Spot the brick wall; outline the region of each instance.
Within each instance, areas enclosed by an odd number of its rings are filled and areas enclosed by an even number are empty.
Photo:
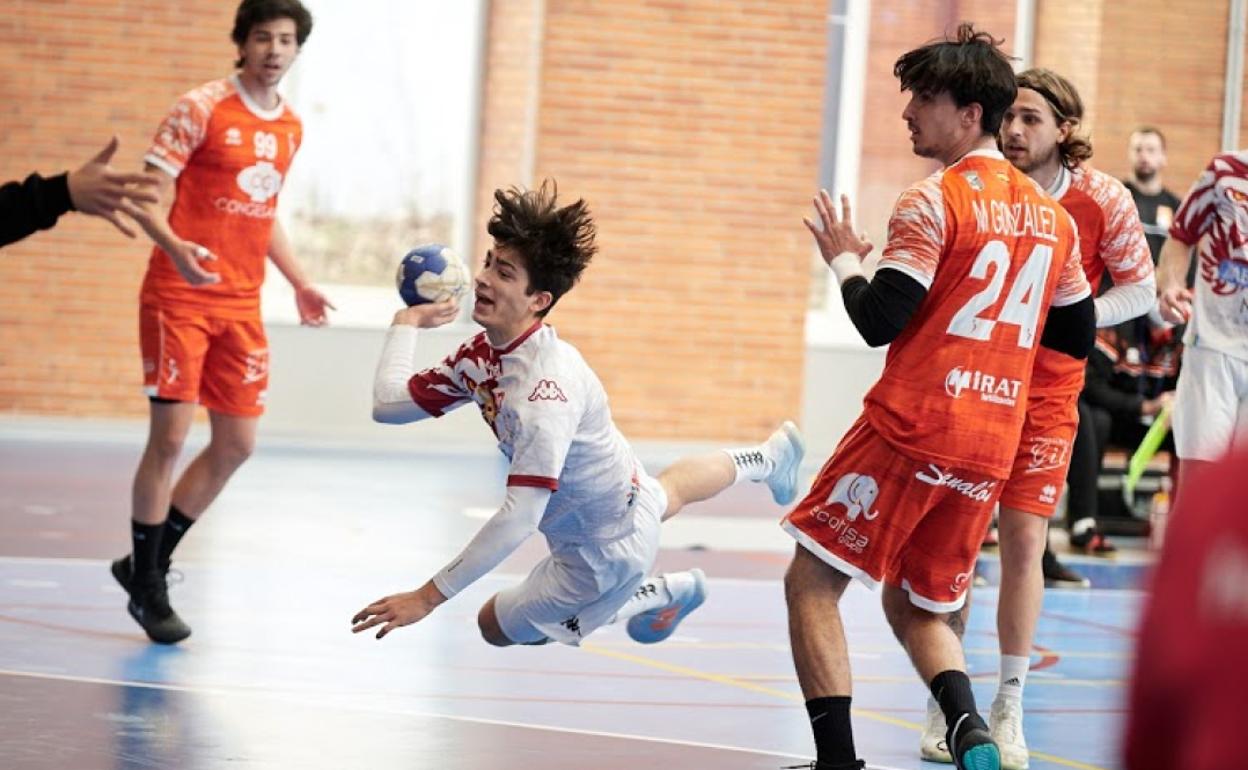
[[[77,166],[103,146],[113,133],[122,139],[114,167],[137,170],[157,123],[179,94],[191,86],[231,71],[235,50],[228,36],[235,8],[218,2],[172,3],[149,0],[120,4],[106,0],[43,1],[9,4],[0,23],[0,110],[5,115],[0,133],[0,180],[23,178],[34,169],[49,175]],[[146,414],[146,405],[140,394],[141,367],[137,350],[137,292],[150,246],[144,237],[129,242],[104,221],[70,214],[55,228],[0,250],[0,412],[126,416]]]
[[[551,2],[546,3],[537,114],[534,178],[557,178],[564,195],[586,197],[598,219],[601,251],[581,285],[563,300],[550,319],[578,347],[603,378],[620,426],[629,436],[679,439],[756,437],[800,407],[808,236],[801,223],[817,172],[824,59],[824,8],[806,0],[758,2]],[[482,167],[482,192],[502,182],[495,168]],[[483,132],[484,154],[493,154],[499,135]],[[491,46],[524,47],[495,38]],[[491,71],[491,79],[515,76]]]
[[[1169,168],[1166,174],[1167,185],[1181,196],[1220,146],[1228,0],[1169,2],[1162,0],[1136,0],[1130,3],[1104,1],[1042,0],[1036,42],[1036,64],[1054,69],[1072,79],[1084,100],[1095,153],[1092,164],[1120,177],[1128,173],[1127,141],[1133,128],[1141,124],[1156,124],[1167,136]]]
[[[600,221],[601,253],[581,286],[565,299],[551,319],[585,354],[603,378],[624,431],[637,438],[737,439],[755,435],[799,409],[810,242],[800,222],[813,191],[819,150],[826,4],[818,0],[622,0],[496,0],[491,6],[482,117],[477,222],[483,222],[492,188],[556,177],[567,195],[586,196]],[[51,173],[78,164],[116,132],[123,140],[118,167],[135,168],[159,118],[186,88],[229,72],[234,52],[228,38],[234,3],[77,0],[73,2],[16,3],[0,21],[0,179],[18,179],[35,168]],[[126,241],[102,221],[69,215],[60,226],[0,251],[0,413],[142,416],[135,328],[136,296],[148,249],[143,241]],[[1171,136],[1172,187],[1183,189],[1218,145],[1227,0],[1139,0],[1131,4],[1040,0],[1035,62],[1071,73],[1088,100],[1099,165],[1116,174],[1125,171],[1125,136],[1137,122],[1156,122]],[[971,19],[1000,37],[1013,36],[1013,2],[872,2],[860,212],[877,239],[896,194],[931,168],[910,153],[891,65],[899,53]]]

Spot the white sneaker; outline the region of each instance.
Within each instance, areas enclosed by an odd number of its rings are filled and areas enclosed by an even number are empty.
[[[797,475],[805,450],[804,441],[797,426],[790,421],[785,421],[769,438],[766,443],[766,451],[774,463],[772,471],[765,480],[776,503],[780,505],[788,505],[795,499],[797,492]]]
[[[920,755],[924,760],[948,764],[953,764],[953,758],[948,749],[946,738],[947,730],[947,725],[942,709],[929,697],[927,705],[927,716],[920,743]]]
[[[997,697],[992,703],[989,715],[990,732],[1000,751],[1002,770],[1026,770],[1029,766],[1029,754],[1023,731],[1021,700]]]

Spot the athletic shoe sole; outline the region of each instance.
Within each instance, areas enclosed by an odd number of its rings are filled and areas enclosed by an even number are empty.
[[[705,575],[701,569],[695,568],[690,571],[695,580],[696,588],[691,598],[685,603],[646,612],[630,618],[626,626],[628,635],[635,641],[642,644],[651,644],[659,642],[669,637],[684,618],[703,604],[707,594]]]
[[[792,450],[784,455],[783,464],[778,464],[776,469],[768,479],[768,485],[776,503],[783,506],[792,503],[796,496],[797,488],[797,476],[800,465],[805,453],[805,443],[800,431],[792,421],[787,421],[782,424],[781,429],[789,440]]]

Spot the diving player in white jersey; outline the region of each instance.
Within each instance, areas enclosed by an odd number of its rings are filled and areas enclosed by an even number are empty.
[[[417,372],[413,363],[418,328],[434,328],[454,319],[454,302],[409,307],[398,312],[388,333],[374,384],[374,420],[389,423],[405,423],[441,415],[470,401],[476,403],[510,463],[505,502],[460,554],[418,589],[377,600],[353,616],[354,633],[379,626],[378,639],[396,628],[417,622],[499,564],[535,530],[544,533],[551,552],[524,581],[489,598],[477,619],[484,639],[492,645],[539,644],[552,640],[574,645],[603,625],[628,619],[628,633],[636,642],[653,643],[669,637],[678,623],[706,599],[705,577],[700,569],[647,578],[657,555],[660,523],[689,503],[703,500],[742,480],[767,482],[777,503],[786,505],[796,497],[796,474],[805,448],[796,427],[786,422],[762,445],[681,459],[654,478],[648,476],[612,420],[603,385],[575,348],[561,339],[542,320],[561,296],[571,289],[595,252],[595,226],[583,199],[560,209],[553,183],[534,191],[498,190],[488,230],[495,242],[475,280],[474,320],[485,328],[437,366]]]

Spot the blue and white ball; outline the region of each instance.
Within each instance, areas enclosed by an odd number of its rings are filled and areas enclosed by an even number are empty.
[[[468,271],[457,253],[450,248],[440,244],[426,244],[413,249],[404,256],[397,270],[396,281],[399,294],[408,306],[442,301],[449,298],[457,300],[466,294],[470,284]]]

